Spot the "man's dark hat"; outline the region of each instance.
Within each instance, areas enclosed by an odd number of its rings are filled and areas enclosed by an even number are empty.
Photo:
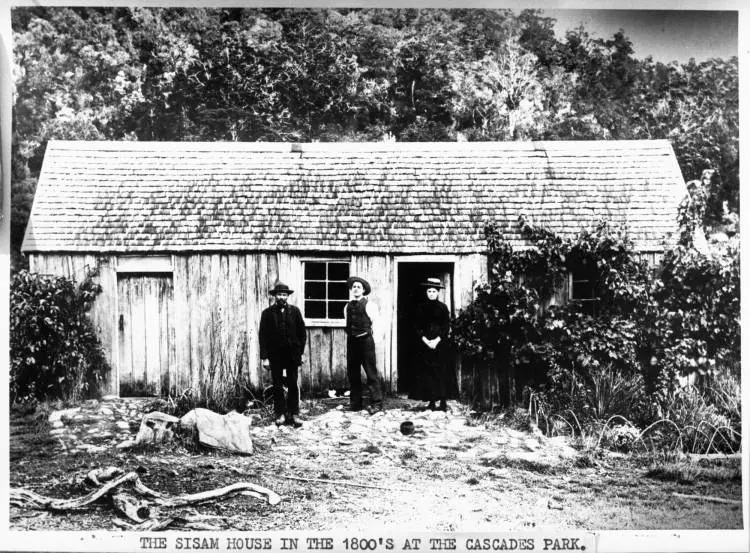
[[[294,291],[285,284],[278,280],[274,283],[274,288],[269,291],[270,294],[275,295],[281,292],[289,294],[292,294]]]
[[[364,279],[356,276],[353,276],[347,279],[347,288],[350,289],[355,282],[361,283],[364,289],[364,295],[369,295],[371,291],[371,287],[369,283]]]
[[[444,288],[444,286],[439,278],[428,278],[420,285],[427,288],[431,288],[442,289]]]

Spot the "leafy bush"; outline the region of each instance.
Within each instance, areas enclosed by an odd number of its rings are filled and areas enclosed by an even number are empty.
[[[696,453],[710,453],[714,452],[733,453],[739,450],[741,438],[739,412],[733,413],[721,408],[721,404],[716,401],[714,392],[702,391],[692,386],[680,389],[666,409],[665,417],[681,428],[681,436],[683,443],[682,449],[687,452]]]
[[[730,246],[720,253],[704,254],[692,243],[705,211],[705,196],[697,184],[680,207],[681,232],[678,245],[666,252],[659,267],[650,268],[641,260],[626,232],[603,223],[572,238],[563,238],[519,219],[519,226],[534,247],[518,253],[512,250],[492,224],[485,228],[489,252],[490,282],[476,286],[476,300],[459,313],[453,323],[455,342],[466,359],[487,365],[507,376],[509,387],[525,384],[534,393],[538,406],[544,406],[544,422],[549,427],[551,415],[571,411],[584,422],[621,414],[642,427],[668,414],[676,397],[685,402],[688,398],[679,392],[678,377],[697,374],[709,390],[721,367],[727,367],[731,376],[739,377],[740,311],[739,252]],[[595,309],[586,312],[574,301],[555,306],[554,295],[573,268],[583,265],[594,268]],[[726,439],[739,429],[739,388],[724,377],[722,389],[712,398],[704,398],[717,412],[702,411],[706,424],[725,427]],[[519,399],[512,389],[507,396],[509,403]],[[717,402],[728,412],[720,414]]]
[[[94,282],[95,273],[91,273],[80,283],[61,277],[44,276],[23,270],[12,275],[10,305],[10,351],[11,355],[10,394],[13,403],[45,399],[75,400],[95,394],[105,374],[110,370],[99,340],[87,314],[102,288]]]
[[[636,445],[639,438],[640,432],[636,427],[630,424],[621,424],[607,427],[604,432],[602,443],[607,448],[617,451],[627,452],[632,450]]]

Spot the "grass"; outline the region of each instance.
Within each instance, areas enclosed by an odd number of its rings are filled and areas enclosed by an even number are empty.
[[[505,456],[501,456],[483,461],[484,465],[499,468],[509,468],[542,474],[555,474],[562,469],[543,462],[520,458],[509,458]]]
[[[390,527],[409,520],[429,531],[454,525],[456,530],[516,529],[519,520],[534,523],[536,528],[629,529],[662,528],[735,528],[741,525],[741,511],[723,505],[704,505],[695,501],[675,502],[671,496],[676,480],[670,480],[668,467],[647,480],[643,475],[660,464],[681,462],[677,456],[662,453],[652,467],[634,455],[608,456],[601,450],[581,451],[581,457],[596,463],[596,470],[573,463],[553,472],[541,463],[500,460],[503,471],[494,471],[484,463],[451,457],[433,459],[415,442],[393,457],[387,445],[360,440],[356,447],[322,450],[313,446],[292,453],[272,447],[243,458],[212,452],[205,454],[179,447],[77,455],[49,455],[53,445],[42,442],[49,434],[35,431],[35,414],[15,415],[16,433],[10,444],[18,453],[11,456],[11,484],[58,497],[79,496],[84,490],[72,489],[67,483],[70,476],[90,467],[114,465],[129,470],[141,465],[149,471],[143,476],[145,485],[168,495],[198,492],[246,479],[273,489],[285,499],[275,507],[242,496],[196,506],[201,514],[226,516],[226,529],[241,531],[311,529]],[[11,526],[15,528],[77,530],[113,529],[111,512],[99,508],[90,511],[47,516],[42,522],[31,512],[11,510]],[[731,475],[738,474],[740,465],[723,460],[720,464],[695,463],[696,468],[682,479],[695,478],[694,493],[738,498],[742,484]],[[369,483],[383,486],[384,490],[366,489],[334,483],[308,483],[285,479],[285,475]],[[577,508],[547,509],[546,499],[552,497],[558,505]],[[375,447],[383,456],[361,456],[362,449],[376,454]],[[307,399],[302,408],[318,409]],[[407,489],[405,493],[389,491],[390,487]],[[510,510],[497,508],[505,504],[515,506]]]
[[[652,465],[647,471],[644,476],[648,478],[664,481],[670,481],[682,484],[693,484],[700,481],[721,482],[741,482],[742,476],[742,472],[739,459],[735,466],[701,466],[700,464],[692,462],[676,462],[660,463]]]

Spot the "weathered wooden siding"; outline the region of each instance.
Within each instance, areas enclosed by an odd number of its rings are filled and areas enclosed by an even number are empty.
[[[258,327],[261,311],[273,302],[268,292],[277,277],[296,289],[289,302],[299,305],[303,300],[302,262],[299,256],[282,253],[252,253],[248,254],[181,254],[172,256],[173,302],[173,334],[169,337],[171,362],[165,381],[169,383],[169,393],[174,395],[209,379],[212,370],[222,367],[244,371],[253,387],[260,388],[271,385],[270,374],[261,368],[258,341]],[[116,258],[109,256],[77,255],[35,255],[30,256],[31,271],[68,276],[80,280],[86,273],[86,268],[99,267],[103,291],[93,307],[91,315],[100,334],[108,359],[115,370],[108,383],[108,393],[118,393],[117,368],[120,364],[118,343],[118,304]],[[378,366],[389,389],[394,390],[397,382],[396,339],[393,327],[397,289],[395,263],[392,256],[355,255],[351,259],[351,274],[362,275],[371,282],[373,289],[371,299],[377,303],[380,313],[380,323],[375,337]],[[307,392],[347,386],[346,361],[346,338],[343,326],[309,326],[308,343],[300,373],[300,386]],[[455,313],[472,300],[474,283],[486,277],[486,264],[482,255],[457,256],[452,281]]]
[[[114,314],[117,310],[117,276],[115,272],[115,261],[113,257],[107,256],[55,254],[30,254],[29,259],[29,268],[31,272],[50,275],[63,276],[78,281],[83,280],[89,271],[98,268],[99,274],[98,281],[102,287],[102,292],[97,299],[90,313],[90,317],[99,335],[105,355],[111,367],[116,368],[116,354],[117,328]],[[118,394],[118,385],[115,371],[114,370],[103,384],[103,393]]]
[[[176,392],[208,382],[219,370],[244,373],[253,387],[260,388],[270,383],[270,377],[260,366],[258,342],[258,324],[261,311],[271,303],[267,292],[274,282],[277,265],[276,255],[258,254],[192,254],[174,256],[176,342]]]
[[[371,285],[372,291],[369,297],[378,307],[379,319],[376,324],[373,337],[375,342],[377,366],[383,377],[387,390],[395,389],[397,377],[391,354],[395,344],[396,337],[393,332],[394,306],[396,302],[396,288],[393,256],[355,255],[352,259],[350,274],[364,277]]]
[[[487,280],[488,276],[486,256],[478,254],[460,256],[455,266],[454,273],[454,294],[455,302],[454,315],[471,303],[474,298],[474,289],[477,284]],[[458,394],[465,396],[472,393],[478,383],[482,383],[482,378],[477,372],[477,368],[471,363],[465,362],[458,353],[456,357]]]
[[[302,257],[285,253],[199,254],[172,255],[173,324],[169,335],[160,334],[158,340],[168,342],[167,355],[169,370],[161,378],[173,395],[205,382],[217,368],[244,371],[254,389],[271,385],[270,374],[261,368],[258,341],[258,328],[261,311],[273,302],[268,292],[277,277],[295,289],[289,301],[300,306],[303,300]],[[82,280],[90,269],[98,268],[102,292],[92,308],[91,317],[100,336],[105,353],[114,370],[106,382],[105,392],[119,394],[117,370],[120,364],[118,341],[118,275],[114,256],[33,254],[29,258],[31,271]],[[398,375],[395,328],[397,291],[396,263],[392,256],[353,255],[351,259],[351,274],[366,277],[373,285],[372,300],[377,303],[380,313],[380,324],[375,336],[378,365],[388,388],[395,391]],[[346,363],[346,339],[343,326],[308,326],[308,342],[301,369],[300,384],[304,393],[347,386]],[[480,254],[455,256],[452,282],[454,314],[472,302],[474,284],[487,279],[486,258]],[[495,370],[469,366],[458,359],[459,389],[463,395],[486,404],[497,403],[504,384]],[[568,300],[567,282],[551,301],[562,304]],[[653,265],[659,261],[659,254],[648,253],[642,256]],[[157,315],[163,316],[164,310],[158,308]]]

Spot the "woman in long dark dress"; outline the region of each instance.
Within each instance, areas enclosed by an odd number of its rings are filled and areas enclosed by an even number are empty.
[[[445,288],[439,278],[429,278],[421,285],[425,287],[426,300],[417,306],[415,323],[416,333],[420,341],[418,361],[421,365],[420,376],[418,383],[420,390],[419,399],[430,401],[427,409],[436,410],[436,401],[440,401],[438,409],[443,411],[447,410],[446,399],[448,392],[448,368],[447,341],[450,324],[450,315],[447,306],[437,299],[440,289]]]

